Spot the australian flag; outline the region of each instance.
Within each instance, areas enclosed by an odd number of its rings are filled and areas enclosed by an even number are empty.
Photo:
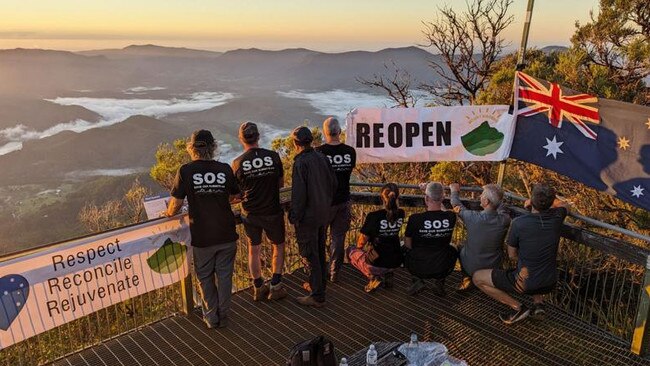
[[[529,162],[557,172],[589,186],[608,193],[636,206],[650,211],[650,107],[599,98],[572,90],[517,72],[515,84],[515,101],[516,129],[509,157]]]

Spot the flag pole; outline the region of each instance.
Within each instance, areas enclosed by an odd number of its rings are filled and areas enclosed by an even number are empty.
[[[523,70],[525,66],[525,55],[527,47],[529,33],[533,10],[534,4],[534,0],[528,0],[526,15],[521,40],[516,66],[517,71]],[[505,161],[500,162],[498,174],[497,179],[497,183],[502,186],[505,173],[506,163],[507,160],[503,160]],[[513,94],[513,102],[516,100]]]

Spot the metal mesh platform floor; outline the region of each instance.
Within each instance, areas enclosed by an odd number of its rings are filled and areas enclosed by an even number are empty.
[[[502,324],[496,315],[505,308],[476,290],[460,294],[453,290],[459,279],[457,272],[447,281],[447,297],[437,297],[429,289],[414,297],[408,296],[405,291],[410,282],[408,274],[401,270],[396,273],[394,289],[379,289],[371,294],[364,293],[365,279],[350,267],[345,266],[339,283],[328,286],[328,305],[322,309],[304,308],[295,303],[292,298],[303,294],[301,286],[306,276],[300,271],[284,277],[291,297],[277,302],[253,302],[250,290],[234,294],[228,329],[207,330],[197,312],[189,316],[174,316],[56,361],[59,365],[283,365],[291,345],[320,333],[332,339],[339,357],[353,354],[373,342],[405,341],[414,330],[422,339],[444,343],[452,355],[464,359],[471,365],[650,365],[650,362],[631,354],[626,343],[557,309],[550,308],[544,320],[528,320],[509,326]]]

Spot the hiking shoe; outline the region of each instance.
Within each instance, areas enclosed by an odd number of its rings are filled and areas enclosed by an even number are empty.
[[[393,288],[394,286],[394,274],[393,272],[389,272],[385,274],[383,280],[383,286],[387,289]]]
[[[253,286],[253,301],[260,301],[266,299],[270,290],[269,288],[269,284],[265,282],[262,286],[258,287]]]
[[[407,293],[412,296],[416,295],[425,289],[425,282],[421,279],[415,279],[410,287],[408,288]]]
[[[473,289],[475,286],[472,281],[472,277],[463,277],[456,291],[463,292]]]
[[[530,310],[527,306],[522,304],[519,310],[511,310],[510,312],[506,313],[499,314],[500,319],[506,324],[512,324],[525,319],[530,315]]]
[[[218,324],[217,323],[217,328],[226,328],[228,325],[228,321],[229,323],[228,317],[221,317]]]
[[[304,282],[302,287],[306,292],[311,293],[312,291],[311,286],[309,282]]]
[[[368,284],[364,287],[365,292],[368,293],[372,292],[378,288],[382,283],[382,282],[379,277],[373,277],[373,278],[369,280]]]
[[[434,280],[434,285],[432,289],[435,295],[441,296],[442,297],[446,296],[446,292],[444,287],[445,281],[445,279],[438,279]]]
[[[288,291],[287,290],[284,286],[282,282],[281,282],[276,285],[270,285],[270,291],[268,296],[268,300],[279,300],[286,297],[288,295]]]
[[[319,308],[323,307],[325,305],[325,301],[320,302],[316,300],[311,296],[301,296],[303,297],[298,297],[296,298],[296,302],[304,306],[310,306],[314,307]]]
[[[545,318],[546,314],[546,311],[545,306],[542,302],[541,304],[533,304],[532,308],[531,309],[531,317],[537,319],[541,319]]]

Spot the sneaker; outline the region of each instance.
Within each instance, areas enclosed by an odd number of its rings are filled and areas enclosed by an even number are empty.
[[[368,293],[372,292],[378,288],[382,283],[382,282],[379,277],[374,277],[370,279],[368,283],[364,288],[365,292]]]
[[[270,291],[268,296],[268,300],[279,300],[286,297],[288,294],[287,290],[283,284],[282,282],[281,282],[276,285],[270,285]]]
[[[262,286],[258,287],[253,286],[253,301],[260,301],[266,299],[270,290],[269,288],[269,284],[265,282]]]
[[[337,283],[338,281],[338,273],[336,272],[332,272],[329,277],[329,281],[332,283]]]
[[[206,318],[204,316],[203,321],[208,329],[214,329],[219,327],[219,322],[213,323],[215,322],[212,322]]]
[[[425,282],[421,279],[418,278],[413,281],[412,285],[408,288],[407,293],[412,296],[416,295],[425,289]]]
[[[531,317],[535,318],[536,319],[541,319],[545,318],[546,314],[545,304],[541,303],[539,304],[533,304],[533,305],[531,309]]]
[[[325,301],[320,302],[316,300],[311,296],[301,296],[303,297],[298,297],[296,298],[296,302],[304,306],[310,306],[314,307],[319,308],[323,307],[325,305]]]
[[[438,280],[434,280],[434,285],[432,289],[435,295],[443,297],[446,296],[446,292],[444,287],[445,281],[445,279],[436,279]]]
[[[389,272],[385,274],[383,280],[383,284],[386,289],[389,289],[394,287],[394,274],[393,272]]]
[[[530,315],[530,310],[527,306],[522,304],[519,310],[513,310],[507,313],[499,314],[500,319],[506,324],[512,324],[525,319]]]
[[[226,328],[228,325],[228,321],[229,323],[228,317],[221,317],[218,324],[217,323],[217,328]]]
[[[472,278],[470,277],[463,277],[457,289],[457,291],[462,292],[467,291],[474,288],[475,286],[472,281]]]

